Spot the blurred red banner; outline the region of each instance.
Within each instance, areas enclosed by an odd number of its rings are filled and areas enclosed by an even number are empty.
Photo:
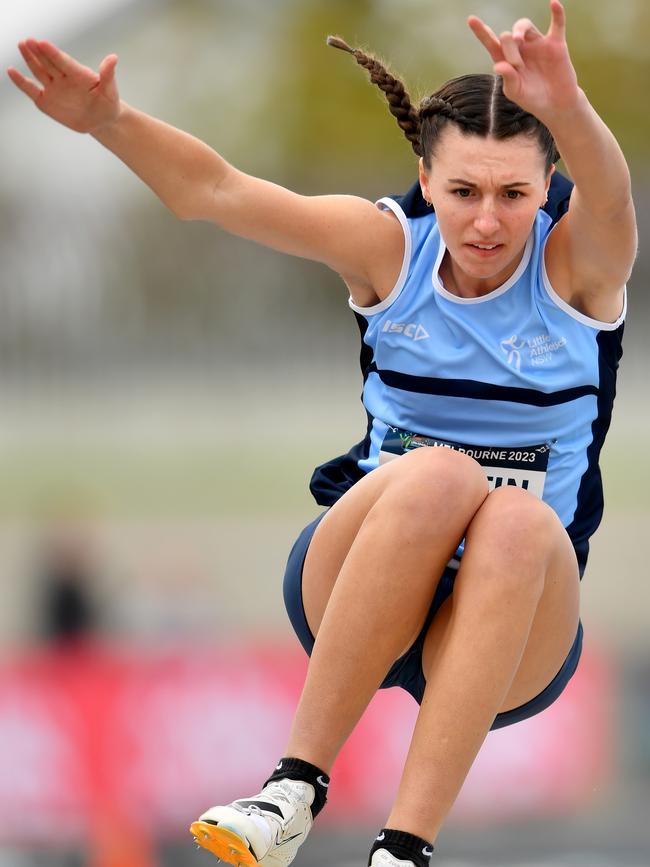
[[[254,794],[282,754],[306,669],[302,651],[279,644],[235,645],[230,643],[221,647],[147,650],[85,645],[58,649],[33,649],[0,664],[0,840],[19,843],[72,843],[96,837],[103,827],[132,827],[137,834],[168,838],[185,834],[190,821],[209,806]],[[451,816],[463,821],[483,821],[562,812],[580,807],[608,779],[612,746],[612,677],[610,667],[599,654],[586,648],[577,673],[560,699],[541,715],[489,735]],[[332,774],[330,797],[323,819],[360,823],[382,821],[394,796],[417,712],[416,702],[398,689],[379,692],[341,753]]]

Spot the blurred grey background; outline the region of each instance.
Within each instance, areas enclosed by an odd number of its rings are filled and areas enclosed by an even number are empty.
[[[5,76],[0,82],[0,298],[0,647],[11,652],[49,635],[44,616],[43,551],[68,546],[86,563],[92,620],[99,634],[138,641],[289,634],[279,589],[286,554],[298,530],[318,511],[306,489],[312,467],[361,439],[366,421],[359,402],[358,335],[342,281],[322,267],[256,247],[206,224],[179,222],[125,167],[94,141],[66,130],[39,113]],[[335,32],[382,55],[404,76],[413,96],[422,96],[455,74],[489,69],[489,62],[463,22],[469,13],[480,14],[499,32],[525,14],[545,26],[548,4],[539,0],[401,0],[307,2],[296,0],[103,0],[92,3],[34,0],[0,8],[0,62],[25,69],[14,41],[27,36],[49,39],[94,69],[108,52],[119,54],[117,78],[123,100],[205,140],[241,169],[306,193],[347,192],[373,198],[406,190],[416,178],[416,160],[384,104],[352,59],[326,48],[325,36]],[[650,528],[648,361],[650,174],[650,118],[645,108],[650,80],[650,6],[642,0],[610,5],[576,0],[567,3],[570,47],[581,85],[617,136],[632,168],[641,235],[640,256],[629,289],[629,314],[614,422],[603,456],[606,510],[584,582],[583,617],[587,633],[608,649],[620,671],[622,719],[615,786],[568,829],[536,826],[525,833],[539,865],[548,845],[568,863],[589,836],[620,854],[610,863],[650,864],[650,843],[642,816],[650,788],[650,744],[639,732],[650,725],[650,575],[641,540]],[[512,831],[497,832],[488,849],[459,837],[455,846],[473,863],[510,863]],[[36,863],[35,853],[0,848],[0,865]],[[339,860],[358,858],[354,833],[343,842]],[[183,856],[168,849],[159,856],[174,863]]]

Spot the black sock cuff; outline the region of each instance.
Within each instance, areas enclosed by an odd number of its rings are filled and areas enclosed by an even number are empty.
[[[430,858],[433,853],[433,846],[429,841],[407,832],[394,829],[383,828],[373,843],[369,857],[369,864],[375,851],[383,848],[400,860],[410,860],[418,867],[428,867]]]
[[[264,786],[271,782],[283,779],[287,779],[306,782],[312,785],[315,791],[315,797],[311,809],[313,818],[315,818],[325,805],[327,797],[327,791],[330,781],[330,777],[316,766],[304,760],[290,757],[283,757],[275,768],[272,774],[265,782]]]

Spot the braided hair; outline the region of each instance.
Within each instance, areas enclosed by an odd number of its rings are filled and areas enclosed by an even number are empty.
[[[460,76],[449,81],[415,107],[402,81],[392,75],[381,61],[357,48],[351,48],[342,38],[329,36],[326,44],[352,54],[357,62],[368,71],[371,81],[383,91],[391,111],[417,156],[423,158],[425,168],[429,171],[439,137],[450,121],[457,124],[463,133],[503,139],[522,134],[535,138],[545,159],[546,173],[560,157],[553,138],[547,127],[531,114],[523,110],[504,95],[502,77],[488,74],[472,74]]]

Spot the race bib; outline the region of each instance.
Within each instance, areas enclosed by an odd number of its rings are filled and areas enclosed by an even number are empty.
[[[467,444],[411,433],[394,427],[389,427],[382,444],[379,455],[379,463],[382,464],[394,459],[413,449],[424,447],[435,447],[448,448],[470,456],[479,463],[485,472],[490,491],[502,486],[516,486],[528,491],[542,499],[550,451],[550,443],[535,445],[511,447],[501,447]]]

